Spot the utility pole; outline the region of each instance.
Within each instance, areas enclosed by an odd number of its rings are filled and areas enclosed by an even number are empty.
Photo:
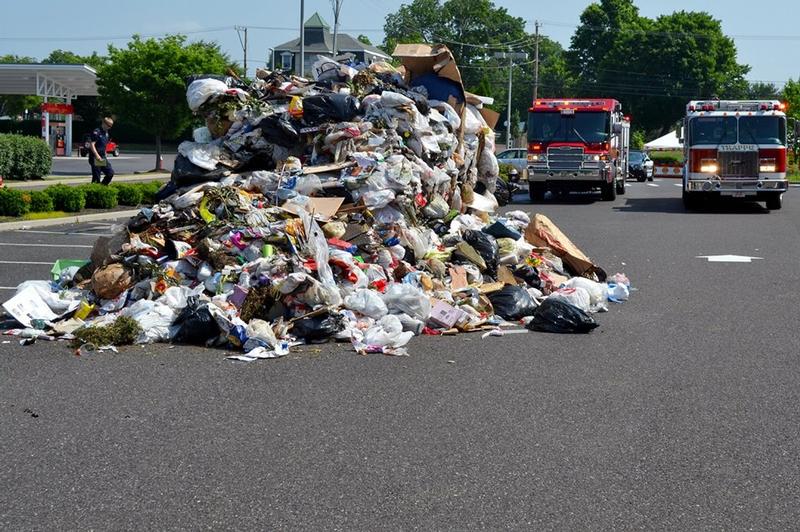
[[[495,52],[493,57],[500,59],[507,58],[509,62],[508,67],[509,71],[508,84],[507,118],[506,123],[506,148],[512,148],[511,133],[512,107],[512,91],[513,63],[514,59],[527,59],[527,53],[517,52]]]
[[[338,52],[337,40],[339,27],[339,17],[342,4],[344,0],[331,0],[334,16],[334,27],[332,49],[333,47],[332,54],[334,58],[337,56]]]
[[[300,0],[300,52],[299,71],[298,75],[301,77],[304,77],[304,63],[305,45],[304,22],[304,0]]]
[[[243,61],[244,77],[247,78],[247,64],[248,30],[247,26],[235,26],[236,31],[243,49]],[[239,32],[243,32],[244,37],[242,40],[242,34]]]
[[[539,72],[539,32],[540,24],[537,19],[535,22],[535,47],[534,70],[534,78],[533,97],[534,103],[538,98]]]

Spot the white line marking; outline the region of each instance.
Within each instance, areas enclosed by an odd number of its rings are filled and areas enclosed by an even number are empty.
[[[0,290],[16,290],[16,287],[12,287],[0,286]]]
[[[761,257],[757,257],[734,255],[717,255],[715,256],[698,256],[695,258],[706,259],[710,262],[718,262],[741,263],[750,263],[754,260],[765,260]]]
[[[54,247],[63,248],[67,247],[82,248],[92,248],[95,246],[89,245],[63,244],[37,244],[15,243],[6,243],[0,242],[0,246],[30,247]]]
[[[0,264],[26,265],[47,265],[52,266],[54,262],[38,262],[34,261],[30,262],[31,261],[0,261]]]
[[[95,237],[102,236],[111,236],[111,233],[93,233],[71,232],[48,231],[42,230],[17,230],[16,232],[26,233],[41,234],[47,234],[69,236],[77,235],[78,236],[91,236]]]
[[[674,186],[679,187],[681,187],[682,189],[683,185],[682,183],[674,183]]]
[[[660,185],[653,183],[647,183],[646,185],[650,187],[660,187]]]

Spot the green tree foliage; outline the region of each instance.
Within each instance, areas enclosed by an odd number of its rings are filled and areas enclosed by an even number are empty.
[[[357,38],[358,41],[364,44],[368,45],[372,45],[372,43],[368,36],[367,36],[363,34],[359,34]]]
[[[781,97],[788,105],[787,115],[795,120],[800,121],[800,78],[797,81],[789,79],[784,86]],[[797,128],[793,131],[790,130],[790,135],[792,135],[794,140],[793,148],[795,164],[797,164],[798,156],[800,152],[800,140]]]
[[[57,49],[51,52],[46,58],[41,61],[44,64],[85,64],[97,70],[107,62],[107,58],[99,55],[95,52],[87,56],[82,56],[66,50]],[[82,118],[85,122],[95,123],[99,121],[106,110],[101,107],[97,96],[78,96],[73,102],[76,114]]]
[[[109,45],[109,62],[100,66],[98,72],[98,88],[102,104],[107,106],[117,115],[147,131],[156,138],[156,168],[161,169],[161,140],[174,138],[190,125],[193,118],[185,102],[186,79],[193,74],[225,74],[232,63],[216,43],[200,42],[187,43],[184,35],[173,35],[158,39],[143,39],[135,35],[125,49]]]
[[[747,99],[778,99],[781,92],[773,83],[758,82],[754,82],[749,84],[747,91]]]
[[[683,114],[687,101],[693,98],[742,98],[747,96],[749,86],[744,77],[749,70],[748,66],[739,64],[736,59],[736,48],[733,40],[723,34],[720,22],[704,12],[679,11],[653,19],[642,17],[631,0],[603,0],[586,8],[581,18],[581,24],[572,40],[568,56],[572,72],[577,78],[576,90],[580,96],[598,96],[615,97],[621,100],[637,126],[655,135],[670,129]]]
[[[645,134],[640,130],[634,130],[631,135],[630,145],[631,149],[642,150],[646,141],[645,138]]]

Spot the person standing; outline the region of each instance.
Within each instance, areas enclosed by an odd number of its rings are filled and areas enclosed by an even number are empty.
[[[92,183],[101,183],[101,174],[104,176],[102,180],[102,185],[108,185],[111,181],[114,175],[114,171],[107,157],[106,148],[109,141],[109,131],[113,124],[113,119],[109,117],[104,117],[101,123],[101,126],[93,130],[90,137],[88,158],[92,174]]]

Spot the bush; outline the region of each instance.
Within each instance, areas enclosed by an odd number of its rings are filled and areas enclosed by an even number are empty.
[[[49,147],[44,140],[34,137],[19,135],[8,135],[0,134],[0,175],[8,179],[24,180],[41,178],[49,174],[52,164],[52,155]]]
[[[155,203],[155,197],[158,192],[163,185],[163,183],[159,181],[152,181],[148,183],[144,183],[139,185],[143,193],[142,203],[147,204],[151,204]]]
[[[86,199],[85,203],[87,207],[91,208],[108,209],[118,206],[117,190],[115,188],[97,183],[91,184],[83,185],[79,188],[82,188]]]
[[[43,191],[32,191],[29,193],[30,197],[30,212],[50,212],[54,210],[54,202],[52,197]]]
[[[65,185],[54,185],[47,188],[43,191],[53,199],[54,206],[56,210],[62,210],[68,212],[79,212],[86,206],[86,198],[82,187],[73,187]]]
[[[0,188],[0,216],[9,216],[18,217],[28,213],[30,209],[29,195],[18,190],[3,187],[5,188]]]
[[[666,164],[683,163],[683,157],[682,153],[678,152],[651,152],[649,155],[655,164],[660,164],[658,163]]]
[[[141,204],[144,196],[144,186],[137,184],[129,184],[122,183],[110,185],[116,189],[118,201],[120,205],[135,206]]]

